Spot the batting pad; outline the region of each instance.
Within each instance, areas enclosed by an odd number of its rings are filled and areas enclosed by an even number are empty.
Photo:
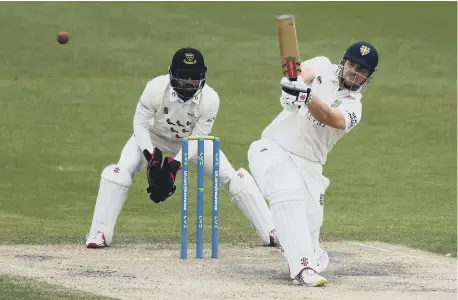
[[[276,232],[283,248],[289,265],[291,279],[294,279],[297,274],[305,267],[314,268],[317,264],[314,249],[307,219],[306,209],[307,209],[302,193],[295,193],[292,191],[286,194],[280,193],[273,195],[270,208],[272,212],[273,219],[276,227]]]
[[[263,243],[268,244],[270,243],[270,238],[269,233],[274,229],[274,225],[271,212],[254,179],[245,169],[242,168],[237,171],[235,176],[232,179],[229,186],[229,192],[232,197],[232,201],[238,209],[240,209],[249,220],[263,242]]]
[[[125,169],[121,168],[117,165],[108,165],[103,171],[101,175],[101,180],[97,198],[90,232],[95,232],[99,231],[104,233],[107,245],[111,244],[117,218],[127,198],[129,189],[132,183],[132,179],[130,173]]]

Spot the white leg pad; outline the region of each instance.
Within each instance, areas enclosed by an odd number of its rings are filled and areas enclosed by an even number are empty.
[[[315,269],[317,264],[315,253],[306,216],[307,205],[303,198],[305,194],[292,192],[284,195],[272,195],[275,200],[271,201],[271,209],[278,236],[282,246],[286,250],[283,254],[287,259],[290,270],[291,279],[294,279],[299,272],[306,267]]]
[[[266,245],[270,243],[270,237],[269,233],[274,229],[274,225],[271,212],[254,179],[249,172],[242,168],[236,172],[236,175],[232,177],[229,187],[229,192],[232,197],[232,201],[238,209],[240,209],[249,220],[261,239]]]
[[[101,174],[101,180],[93,217],[90,233],[100,231],[105,235],[106,244],[110,245],[112,241],[115,226],[117,218],[127,198],[129,189],[132,183],[132,178],[130,173],[125,169],[113,164],[106,167]]]

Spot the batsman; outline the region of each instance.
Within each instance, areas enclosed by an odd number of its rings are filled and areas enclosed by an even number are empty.
[[[156,203],[164,202],[176,191],[175,180],[181,168],[181,142],[184,137],[193,136],[203,137],[210,134],[218,113],[220,99],[218,94],[206,82],[207,67],[202,54],[199,50],[190,47],[180,49],[174,54],[169,69],[169,74],[158,76],[148,82],[137,104],[133,122],[133,134],[124,146],[118,162],[107,166],[102,173],[90,231],[86,237],[86,247],[91,248],[99,248],[111,245],[117,218],[128,196],[132,183],[132,178],[142,169],[146,167],[147,186],[146,190],[151,200]],[[231,165],[222,150],[220,156],[220,183],[231,196],[233,203],[248,217],[264,244],[273,246],[277,244],[273,222],[269,209],[252,176],[242,168],[237,171]],[[206,176],[212,176],[212,141],[206,141],[204,149],[204,168]],[[196,165],[197,157],[197,141],[189,141],[188,160]],[[171,153],[173,157],[163,157],[163,152]]]
[[[338,64],[334,64],[326,57],[318,56],[302,62],[297,69],[287,70],[280,82],[281,89],[280,102],[283,110],[263,131],[260,139],[252,143],[248,152],[249,168],[263,195],[269,202],[278,238],[289,267],[290,276],[294,284],[309,286],[324,286],[328,280],[320,274],[328,267],[329,259],[327,253],[321,249],[319,242],[320,229],[323,221],[324,194],[330,182],[322,173],[329,152],[342,137],[350,132],[360,122],[362,114],[361,98],[374,76],[377,69],[379,57],[376,48],[368,42],[360,41],[349,46]],[[297,64],[293,61],[292,67]]]

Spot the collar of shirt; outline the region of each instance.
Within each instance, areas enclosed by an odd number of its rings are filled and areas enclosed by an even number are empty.
[[[187,105],[192,102],[192,103],[199,104],[202,96],[202,90],[199,91],[197,95],[193,96],[191,99],[187,101],[183,101],[177,94],[172,87],[171,89],[170,87],[170,102],[174,102],[177,101],[181,103],[183,105]]]

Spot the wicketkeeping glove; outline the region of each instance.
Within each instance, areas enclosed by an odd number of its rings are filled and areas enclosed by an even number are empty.
[[[155,147],[153,154],[149,153],[149,151],[145,149],[143,153],[148,162],[147,169],[147,176],[149,187],[147,188],[147,192],[151,200],[156,203],[163,202],[175,192],[176,188],[175,183],[176,175],[181,168],[181,163],[170,157],[165,157],[164,161],[161,160],[163,156],[161,150]]]
[[[292,105],[299,106],[299,107],[307,105],[310,101],[312,97],[311,85],[303,82],[304,81],[291,81],[284,77],[280,83],[282,90],[289,96],[283,97],[286,104]]]

